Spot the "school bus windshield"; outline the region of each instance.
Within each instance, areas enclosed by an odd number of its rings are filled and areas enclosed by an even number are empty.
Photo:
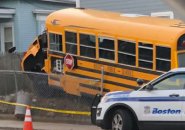
[[[178,67],[185,67],[185,52],[183,53],[178,54]]]

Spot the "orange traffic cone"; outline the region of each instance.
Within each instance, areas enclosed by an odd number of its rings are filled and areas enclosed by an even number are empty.
[[[33,130],[32,122],[31,111],[29,106],[27,106],[26,111],[25,119],[24,122],[24,126],[23,130]]]

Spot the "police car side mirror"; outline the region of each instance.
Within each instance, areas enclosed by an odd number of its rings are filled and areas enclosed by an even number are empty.
[[[146,86],[146,90],[150,91],[153,90],[153,85],[149,84]]]
[[[137,79],[136,81],[138,85],[139,86],[143,85],[144,82],[143,79]]]

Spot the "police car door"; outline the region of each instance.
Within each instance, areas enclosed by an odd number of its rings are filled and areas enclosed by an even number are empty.
[[[139,107],[140,111],[139,120],[146,121],[181,121],[183,112],[182,111],[182,97],[185,96],[184,90],[185,80],[185,74],[170,74],[168,75],[158,79],[150,84],[147,85],[143,90],[139,91],[137,91],[139,100]]]

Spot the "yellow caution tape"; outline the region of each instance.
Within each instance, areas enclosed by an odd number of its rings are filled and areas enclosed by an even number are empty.
[[[30,106],[28,106],[32,109],[41,110],[51,112],[61,113],[66,114],[81,115],[90,116],[91,113],[89,112],[76,111],[62,110],[53,109],[40,107]],[[29,105],[24,104],[9,102],[1,100],[0,100],[0,103],[11,105],[18,106],[26,107]]]

